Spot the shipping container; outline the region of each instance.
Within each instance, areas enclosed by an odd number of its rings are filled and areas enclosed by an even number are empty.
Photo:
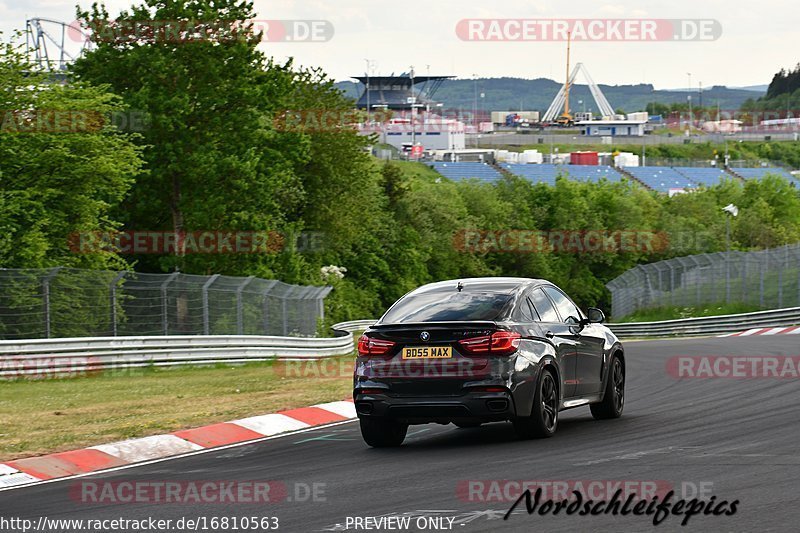
[[[570,155],[570,164],[575,165],[598,165],[598,153],[594,151],[582,151],[578,152],[572,152]]]

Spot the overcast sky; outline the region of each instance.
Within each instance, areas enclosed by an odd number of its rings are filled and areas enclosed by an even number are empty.
[[[546,77],[560,80],[564,78],[565,42],[464,42],[456,35],[456,24],[463,19],[571,19],[643,18],[656,19],[717,19],[723,28],[721,38],[710,42],[573,42],[572,59],[584,63],[596,82],[606,84],[652,83],[657,89],[687,87],[690,72],[692,87],[717,85],[738,86],[766,84],[780,67],[790,67],[800,61],[800,31],[797,24],[800,14],[798,0],[735,1],[725,0],[674,0],[666,1],[644,0],[539,0],[432,0],[425,2],[386,0],[255,0],[259,19],[272,20],[320,19],[332,22],[336,34],[327,42],[263,43],[264,52],[282,59],[292,55],[300,65],[319,66],[339,81],[366,71],[365,57],[375,61],[373,74],[401,73],[414,64],[417,74],[448,74],[464,78],[505,76],[528,78]],[[37,16],[72,22],[76,0],[0,0],[0,29],[6,38],[14,28],[22,29],[26,18]],[[132,4],[131,0],[111,0],[106,3],[112,16],[120,9]]]

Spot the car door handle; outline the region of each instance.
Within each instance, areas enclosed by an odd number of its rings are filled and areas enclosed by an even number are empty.
[[[546,337],[548,338],[552,338],[554,337],[554,333],[553,332],[548,330],[545,334]]]

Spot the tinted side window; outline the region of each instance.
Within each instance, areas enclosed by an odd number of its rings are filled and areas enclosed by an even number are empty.
[[[536,289],[531,294],[531,301],[542,322],[560,322],[554,306],[541,289]]]
[[[567,322],[567,319],[571,317],[576,320],[580,320],[581,314],[575,305],[560,291],[552,287],[544,287],[544,291],[551,297],[556,306],[563,322]]]
[[[528,303],[527,298],[521,297],[518,302],[516,308],[515,314],[515,319],[521,322],[532,322],[536,320]]]
[[[531,303],[530,297],[526,297],[526,304],[529,308],[531,313],[533,316],[533,320],[536,321],[541,321],[541,319],[538,314],[532,302]]]

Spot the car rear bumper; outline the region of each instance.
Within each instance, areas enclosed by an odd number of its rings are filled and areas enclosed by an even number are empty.
[[[455,421],[485,422],[507,420],[515,417],[515,408],[512,395],[508,393],[468,392],[456,397],[429,396],[425,397],[417,397],[393,396],[389,394],[356,394],[354,398],[356,410],[359,418],[370,418],[379,417],[395,419],[412,424],[431,423],[449,423]]]

